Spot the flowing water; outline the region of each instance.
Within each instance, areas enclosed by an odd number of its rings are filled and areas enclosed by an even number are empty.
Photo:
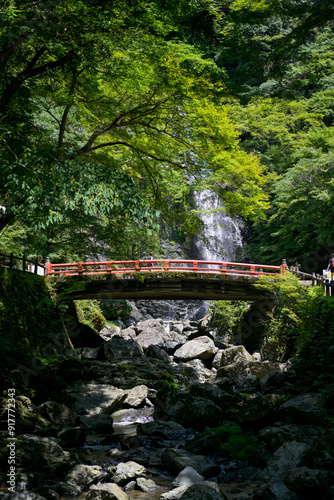
[[[243,222],[239,217],[230,218],[226,213],[221,201],[217,195],[208,191],[203,191],[194,193],[194,198],[196,209],[200,211],[200,217],[204,225],[202,235],[195,240],[195,245],[199,258],[202,260],[222,261],[220,260],[231,261],[235,260],[237,253],[243,246],[242,236]]]

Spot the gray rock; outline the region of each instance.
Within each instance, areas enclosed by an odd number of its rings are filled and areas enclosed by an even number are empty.
[[[84,444],[87,433],[86,429],[82,426],[71,427],[67,426],[58,432],[57,436],[61,441],[61,445],[67,448],[71,448],[80,447]]]
[[[295,441],[286,442],[286,443],[276,450],[269,461],[267,467],[264,471],[262,476],[264,480],[275,482],[282,482],[286,474],[293,468],[301,466],[309,453],[311,452],[311,448],[309,445]]]
[[[136,342],[138,342],[145,351],[150,345],[157,345],[161,347],[167,347],[174,342],[175,344],[174,336],[174,332],[167,332],[164,327],[161,319],[151,319],[139,322],[135,327],[137,333]]]
[[[88,385],[73,386],[66,390],[66,397],[67,401],[73,404],[74,410],[80,414],[89,415],[104,413],[110,414],[120,408],[126,398],[126,394],[124,390],[105,384],[86,384]]]
[[[270,451],[274,451],[288,441],[297,441],[306,443],[312,447],[317,439],[319,438],[319,433],[315,426],[300,426],[293,424],[275,423],[273,426],[265,428],[259,431],[258,436],[260,440],[265,442],[269,446]]]
[[[205,366],[203,361],[199,359],[194,359],[185,363],[181,363],[179,364],[179,368],[180,370],[182,366],[186,371],[188,367],[193,368],[196,374],[196,377],[199,382],[204,383],[211,380],[212,381],[214,377],[212,371],[207,368]]]
[[[325,494],[328,492],[330,487],[334,481],[334,472],[329,471],[322,469],[310,469],[306,467],[297,467],[289,471],[285,476],[284,481],[288,488],[296,493],[299,497],[304,497],[304,495],[309,495],[313,493],[318,499],[320,494],[327,498]]]
[[[216,349],[213,340],[206,336],[202,336],[195,339],[185,343],[185,344],[174,352],[174,359],[181,361],[189,361],[193,359],[200,359],[206,361],[212,359],[216,351]]]
[[[164,350],[160,348],[156,345],[150,345],[147,349],[145,353],[145,356],[149,358],[158,359],[167,363],[171,363],[171,359],[170,357]]]
[[[81,415],[80,418],[81,423],[85,426],[88,431],[97,433],[101,434],[106,433],[113,433],[113,419],[110,415],[104,414],[94,414],[92,415]]]
[[[141,345],[137,341],[132,339],[133,338],[126,339],[119,336],[113,336],[109,341],[104,343],[99,349],[98,358],[102,360],[125,359],[129,359],[135,357],[143,357],[143,351]]]
[[[74,425],[78,417],[78,415],[75,411],[64,405],[50,400],[44,403],[38,407],[38,410],[41,415],[53,423],[61,425]]]
[[[171,490],[163,494],[159,497],[159,500],[178,500],[180,499],[182,494],[189,488],[189,485],[185,485],[187,486],[181,486]]]
[[[158,486],[153,480],[144,478],[143,477],[139,477],[136,481],[137,485],[137,489],[143,492],[149,492],[154,490],[158,488]]]
[[[186,433],[186,429],[181,425],[176,422],[170,421],[161,421],[157,420],[137,425],[137,434],[140,435],[148,436],[152,439],[158,439],[173,440],[182,439]]]
[[[246,394],[240,393],[240,397],[239,408],[237,418],[238,423],[247,423],[256,422],[261,420],[265,420],[273,416],[276,406],[276,400],[272,399],[271,395],[264,396],[260,394]]]
[[[207,457],[199,455],[195,455],[185,450],[180,449],[176,450],[171,448],[170,449],[166,448],[161,457],[164,464],[174,473],[178,474],[184,469],[189,466],[193,467],[197,472],[205,478],[209,478],[217,475],[220,471],[220,467],[214,462]]]
[[[223,352],[223,349],[219,349],[214,356],[212,363],[212,367],[213,367],[218,370],[221,365],[221,360]]]
[[[80,486],[69,483],[63,482],[59,482],[57,485],[57,491],[61,497],[75,497],[79,495],[82,491],[81,487]]]
[[[47,500],[42,496],[34,492],[23,490],[21,491],[4,491],[0,492],[0,499],[3,500]]]
[[[205,480],[204,476],[200,475],[193,467],[189,466],[187,466],[182,470],[176,478],[173,483],[173,486],[178,487],[190,486],[191,485],[199,482],[203,482]]]
[[[245,377],[245,379],[236,384],[235,388],[235,392],[240,393],[245,393],[249,394],[254,393],[262,393],[262,388],[260,380],[257,375],[252,375]]]
[[[252,361],[252,356],[248,352],[242,344],[238,346],[232,346],[224,349],[222,353],[220,366],[224,366],[234,364],[242,367],[248,362]]]
[[[112,483],[108,483],[104,484],[99,483],[99,484],[91,486],[90,490],[87,492],[86,499],[89,500],[129,500],[129,496],[117,485]]]
[[[271,483],[269,484],[261,485],[254,490],[253,500],[299,500],[299,497],[295,493],[290,490],[282,483]]]
[[[140,385],[126,391],[127,395],[125,400],[124,403],[125,406],[136,408],[143,404],[148,396],[148,389],[146,385]]]
[[[222,416],[222,410],[209,399],[192,396],[191,394],[186,394],[181,392],[175,391],[176,392],[168,396],[166,400],[160,400],[158,395],[155,408],[154,417],[157,420],[165,419],[174,420],[186,428],[191,427],[197,430],[203,430],[206,426],[213,427],[217,426],[221,420]]]
[[[19,464],[30,469],[42,470],[46,470],[52,473],[60,473],[69,468],[70,460],[70,454],[61,448],[54,438],[37,436],[27,434],[19,436],[16,442],[17,456]]]
[[[183,492],[179,498],[183,500],[227,500],[228,498],[219,488],[218,484],[211,482],[205,481],[205,482],[193,484]]]
[[[113,327],[106,325],[99,333],[101,337],[103,337],[106,341],[110,340],[113,336],[120,335],[121,333],[121,328],[118,326],[113,326]]]
[[[117,465],[114,475],[113,480],[118,485],[122,486],[133,480],[146,475],[146,471],[145,467],[133,461],[127,462],[122,462]]]
[[[81,353],[81,359],[87,359],[85,360],[92,359],[97,359],[98,357],[99,348],[97,347],[83,347]]]
[[[209,383],[202,383],[198,382],[193,384],[189,387],[189,391],[191,395],[209,399],[216,405],[222,409],[230,409],[233,403],[235,398],[231,395],[221,389],[217,384]]]
[[[280,410],[284,417],[297,424],[317,424],[322,421],[326,416],[326,412],[322,395],[315,393],[305,393],[297,396],[287,401],[281,405]]]
[[[83,491],[86,487],[98,482],[102,479],[103,475],[101,466],[95,465],[88,465],[78,464],[67,474],[66,478],[66,482],[73,485],[77,486]]]
[[[270,373],[275,371],[275,372],[280,370],[280,365],[281,364],[270,361],[256,361],[252,360],[247,362],[246,367],[249,371],[250,374],[253,375],[257,376],[260,380],[262,379]]]

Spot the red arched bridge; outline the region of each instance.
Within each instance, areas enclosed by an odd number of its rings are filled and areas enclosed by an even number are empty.
[[[46,275],[58,282],[58,292],[63,292],[63,297],[67,299],[109,298],[138,299],[191,299],[214,300],[257,300],[265,297],[265,292],[259,290],[254,285],[260,276],[277,276],[286,274],[286,264],[277,266],[219,261],[185,260],[145,259],[141,260],[88,262],[58,264],[46,263]]]

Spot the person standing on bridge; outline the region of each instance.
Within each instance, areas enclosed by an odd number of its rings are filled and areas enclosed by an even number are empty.
[[[330,270],[331,274],[331,279],[333,279],[334,267],[334,252],[332,252],[332,255],[328,263],[327,270],[327,271]]]

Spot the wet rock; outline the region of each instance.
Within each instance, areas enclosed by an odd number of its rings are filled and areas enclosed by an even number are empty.
[[[51,421],[52,423],[62,425],[74,425],[78,419],[78,415],[75,411],[64,405],[50,400],[44,403],[38,407],[39,413],[45,418]]]
[[[192,340],[188,341],[181,347],[174,352],[174,359],[185,362],[194,359],[200,359],[206,361],[212,359],[217,349],[214,344],[213,340],[206,336],[202,336]]]
[[[135,357],[143,357],[143,351],[141,345],[137,341],[132,339],[133,338],[126,339],[119,336],[113,336],[109,341],[104,343],[100,348],[98,354],[98,359],[103,360],[113,360],[114,358],[118,360],[123,359],[127,359]]]
[[[86,498],[88,500],[129,500],[129,496],[117,485],[112,483],[108,483],[102,484],[93,485],[87,493]]]
[[[97,465],[88,465],[78,464],[67,474],[66,479],[66,483],[77,486],[82,491],[87,487],[91,485],[100,481],[103,476],[102,471],[102,467]]]
[[[143,436],[147,436],[152,439],[156,439],[173,440],[182,439],[186,433],[186,429],[181,425],[176,422],[170,421],[165,422],[156,420],[158,421],[152,421],[147,423],[139,424],[137,428],[137,434]]]
[[[324,400],[321,394],[315,393],[305,393],[297,396],[287,401],[281,405],[280,410],[285,419],[297,424],[319,424],[319,422],[323,421],[326,416],[326,411],[324,405]]]
[[[77,413],[87,415],[106,413],[110,414],[120,408],[126,398],[126,393],[121,389],[105,384],[86,384],[88,385],[73,386],[66,390],[66,399],[68,402],[73,404],[73,408]]]
[[[32,402],[28,397],[22,395],[18,395],[15,400],[15,418],[16,432],[23,433],[32,433],[48,424],[47,420],[40,414],[38,410]]]
[[[196,455],[181,449],[177,450],[167,448],[163,453],[161,457],[163,463],[174,473],[180,473],[184,469],[189,466],[193,467],[198,473],[206,478],[213,477],[218,475],[220,471],[220,467],[206,456]]]
[[[136,486],[137,486],[137,482],[135,481],[131,481],[125,485],[123,489],[124,489],[125,492],[127,492],[135,490]]]
[[[125,400],[124,402],[124,406],[136,408],[142,405],[145,401],[148,395],[148,389],[146,385],[140,385],[126,391],[127,395]]]
[[[145,492],[149,492],[154,490],[158,488],[157,484],[153,481],[153,480],[140,477],[136,480],[137,489],[140,491]]]
[[[187,466],[182,470],[176,478],[173,483],[173,486],[178,487],[190,486],[191,485],[199,482],[203,482],[205,480],[204,476],[200,475],[193,467],[189,466]]]
[[[82,426],[78,426],[74,427],[67,426],[67,427],[58,432],[57,436],[61,441],[60,445],[66,448],[71,448],[80,447],[84,444],[87,433],[86,429]]]
[[[286,474],[293,468],[301,466],[311,452],[311,448],[308,444],[295,441],[291,441],[285,443],[275,451],[268,463],[267,467],[263,473],[263,479],[275,482],[282,482]]]
[[[61,448],[54,438],[48,437],[42,437],[28,434],[19,436],[16,443],[17,447],[18,462],[22,466],[31,470],[44,470],[56,474],[60,473],[69,468],[70,462],[70,454]]]
[[[127,462],[122,462],[118,464],[115,470],[114,475],[112,479],[117,485],[123,486],[129,482],[140,477],[144,477],[146,475],[146,471],[145,467],[133,461]]]
[[[314,443],[319,437],[319,433],[315,426],[299,426],[295,424],[275,423],[273,426],[265,428],[259,431],[258,438],[266,443],[271,451],[274,451],[288,441],[294,441],[307,443],[309,446],[313,447]]]
[[[80,420],[87,430],[87,431],[96,433],[101,434],[107,433],[111,434],[113,431],[113,419],[110,415],[104,414],[92,415],[81,415]]]

